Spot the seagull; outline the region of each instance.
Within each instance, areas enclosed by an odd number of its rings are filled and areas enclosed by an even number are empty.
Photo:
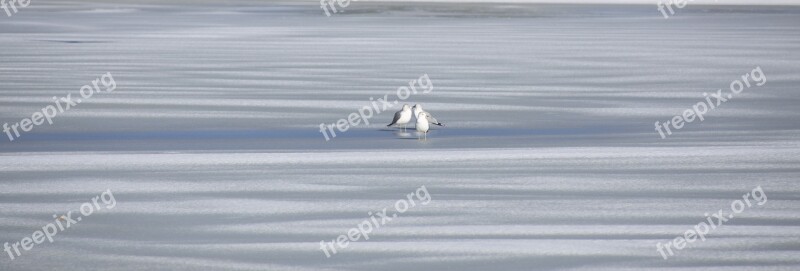
[[[403,125],[404,132],[406,129],[406,125],[410,122],[412,113],[412,111],[408,104],[404,104],[402,109],[401,110],[396,112],[394,116],[394,118],[391,124],[387,125],[387,127],[394,125]]]
[[[427,121],[431,124],[437,125],[439,126],[443,126],[445,125],[439,122],[434,118],[432,116],[429,112],[425,112],[419,104],[415,104],[412,109],[415,117],[419,118],[418,115],[423,112],[426,113],[427,119]]]
[[[429,117],[428,113],[424,112],[419,112],[421,113],[417,116],[416,125],[416,130],[423,133],[425,140],[427,139],[427,133],[429,130],[429,126],[428,117]]]

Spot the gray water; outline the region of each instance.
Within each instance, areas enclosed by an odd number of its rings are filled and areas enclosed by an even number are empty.
[[[13,244],[54,221],[53,215],[73,211],[110,188],[117,205],[101,210],[14,259],[0,253],[0,270],[753,270],[792,270],[800,268],[800,111],[796,110],[800,97],[800,9],[792,7],[723,7],[689,6],[667,20],[653,6],[380,3],[352,2],[345,12],[327,18],[316,3],[269,2],[154,4],[37,1],[0,21],[0,123],[16,123],[71,92],[77,98],[79,88],[106,73],[112,73],[117,89],[95,95],[11,142],[0,136],[0,242]],[[753,86],[662,140],[652,123],[666,121],[705,99],[702,93],[722,89],[759,66],[767,78],[763,86]],[[424,185],[430,193],[430,204],[418,205],[328,259],[320,248],[320,240],[330,241]],[[395,89],[427,73],[433,91],[417,94],[326,142],[318,125],[334,123],[385,95],[396,101]],[[767,201],[748,207],[705,237],[664,260],[655,245],[671,241],[721,209],[730,214],[730,204],[760,185]],[[403,103],[421,104],[447,126],[434,128],[423,142],[413,132],[384,127]]]

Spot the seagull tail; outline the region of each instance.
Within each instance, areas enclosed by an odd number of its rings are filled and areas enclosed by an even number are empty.
[[[440,123],[432,123],[439,126],[446,126],[444,124]]]

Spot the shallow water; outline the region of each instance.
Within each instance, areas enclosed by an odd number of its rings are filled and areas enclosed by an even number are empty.
[[[115,92],[98,94],[14,141],[0,141],[0,242],[15,242],[110,188],[118,205],[93,215],[15,259],[0,257],[0,270],[80,269],[85,270],[465,270],[624,270],[659,269],[790,270],[800,268],[800,189],[796,183],[800,169],[800,91],[800,9],[785,7],[689,7],[667,21],[651,6],[422,4],[354,2],[344,13],[327,18],[317,5],[268,3],[167,5],[67,3],[39,1],[0,22],[0,123],[16,123],[68,93],[110,71],[118,86]],[[652,123],[670,119],[759,65],[767,76],[765,85],[751,88],[663,140]],[[320,240],[329,241],[423,185],[430,191],[431,203],[415,207],[328,259],[320,249]],[[675,238],[760,185],[769,199],[762,205],[753,205],[697,243],[664,261],[655,246]],[[435,86],[430,94],[419,93],[328,141],[319,131],[320,123],[331,124],[388,93],[427,73]],[[401,103],[420,103],[443,123],[420,142],[415,133],[385,127]]]

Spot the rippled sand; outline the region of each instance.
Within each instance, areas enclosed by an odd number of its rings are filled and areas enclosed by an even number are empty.
[[[316,3],[210,3],[185,5],[33,1],[31,6],[0,22],[0,123],[16,123],[50,103],[109,71],[119,87],[112,93],[98,94],[54,119],[54,125],[37,126],[13,142],[0,140],[0,243],[20,241],[64,213],[111,188],[118,205],[95,214],[11,261],[1,250],[0,270],[735,270],[791,270],[800,268],[800,111],[800,9],[785,7],[688,7],[666,21],[653,6],[588,6],[371,3],[354,1],[345,13],[326,18]],[[759,65],[768,77],[766,85],[751,88],[662,141],[654,128],[654,121],[666,121],[704,99],[702,93],[724,88]],[[424,184],[433,198],[429,205],[414,207],[374,233],[369,240],[356,241],[328,260],[318,242],[329,241]],[[433,92],[415,96],[327,142],[319,131],[319,123],[332,123],[383,96],[425,73],[433,80]],[[698,243],[663,261],[654,244],[669,241],[761,185],[769,201],[749,207]],[[420,103],[448,126],[434,130],[423,143],[415,135],[385,128],[400,104]]]

